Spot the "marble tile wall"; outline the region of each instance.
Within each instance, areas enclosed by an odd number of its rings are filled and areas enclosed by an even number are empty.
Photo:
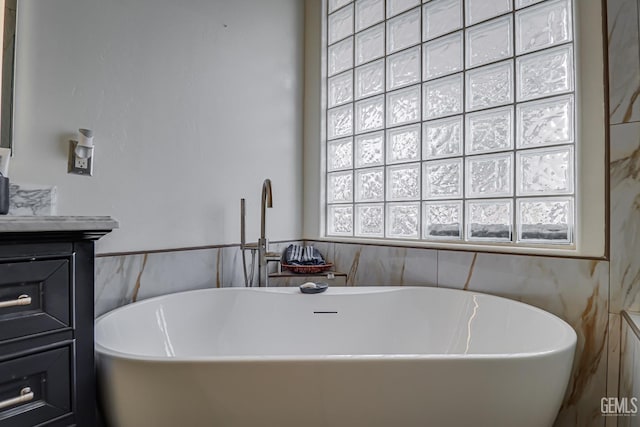
[[[620,375],[620,382],[619,397],[630,399],[634,397],[640,399],[640,338],[633,329],[627,318],[623,318],[622,323],[621,348]],[[618,417],[618,427],[640,427],[640,414],[633,416]],[[636,316],[638,321],[640,321],[640,316]],[[635,404],[640,407],[640,401]]]
[[[326,260],[334,263],[336,271],[347,273],[347,285],[383,286],[392,284],[401,285],[437,286],[437,251],[433,250],[417,249],[397,247],[371,246],[352,244],[338,244],[327,242],[315,242],[310,242],[324,255]]]
[[[622,327],[621,322],[622,316],[619,314],[615,314],[609,313],[609,318],[607,358],[607,380],[606,397],[618,397],[619,382],[620,376],[620,359],[621,333]],[[614,417],[605,419],[607,427],[616,426],[617,421]]]
[[[108,256],[98,256],[96,260],[95,295],[94,300],[96,317],[118,307],[140,300],[170,293],[214,287],[244,286],[244,277],[241,252],[239,246],[228,246],[215,248],[144,253]],[[275,243],[270,246],[271,251],[282,251],[289,243]],[[251,257],[247,251],[248,265],[250,267]],[[257,265],[255,272],[257,277]]]
[[[639,9],[637,0],[608,0],[610,76],[610,190],[611,204],[610,208],[611,274],[611,311],[618,314],[623,309],[640,310],[640,218],[640,114],[639,110],[640,80],[640,46],[638,24]]]
[[[640,52],[638,48],[639,29],[638,24],[638,0],[606,0],[607,6],[607,17],[609,56],[610,96],[609,100],[610,108],[610,118],[611,124],[627,123],[640,120],[640,102],[638,98],[640,87]]]
[[[610,299],[609,306],[612,322],[610,322],[610,350],[620,347],[620,314],[623,309],[640,311],[640,244],[640,177],[638,173],[640,169],[640,121],[610,125],[610,198]],[[621,376],[619,371],[620,357],[619,352],[610,352],[607,396],[614,397],[618,396],[616,384]],[[619,418],[607,417],[607,427],[615,426]]]
[[[196,250],[102,257],[96,258],[95,312],[96,316],[129,303],[159,295],[182,291],[214,287],[238,283],[235,278],[240,251],[237,247]]]
[[[629,367],[628,329],[620,314],[622,310],[640,311],[640,223],[640,4],[639,0],[607,0],[608,51],[609,55],[610,161],[610,277],[608,350],[607,397],[631,397],[628,385],[632,375]],[[632,417],[606,417],[606,426],[640,425],[640,416]],[[635,397],[640,397],[640,388],[633,391]],[[637,359],[640,352],[631,357]]]

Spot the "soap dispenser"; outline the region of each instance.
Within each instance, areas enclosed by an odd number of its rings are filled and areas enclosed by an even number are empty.
[[[9,212],[10,190],[9,178],[4,176],[0,172],[0,215],[5,215]]]

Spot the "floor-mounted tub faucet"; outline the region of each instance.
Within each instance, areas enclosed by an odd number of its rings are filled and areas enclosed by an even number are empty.
[[[270,179],[265,179],[262,186],[261,203],[260,236],[257,243],[246,243],[245,232],[245,217],[246,213],[245,204],[245,199],[241,199],[241,230],[240,234],[241,240],[240,248],[242,253],[242,260],[243,264],[245,287],[252,287],[254,283],[254,278],[255,256],[257,251],[258,259],[258,286],[268,286],[268,271],[267,267],[269,262],[273,262],[280,261],[281,257],[279,253],[269,252],[269,244],[266,235],[266,208],[270,208],[273,206],[272,187]],[[245,251],[251,250],[252,259],[250,273],[248,271]]]
[[[266,179],[263,183],[262,189],[261,200],[261,230],[260,239],[263,240],[266,238],[266,208],[272,208],[273,204],[272,197],[272,187],[270,179]]]
[[[266,237],[266,208],[272,208],[273,204],[272,191],[272,187],[270,179],[265,179],[262,186],[261,205],[261,229],[260,238],[258,242],[258,251],[259,265],[258,280],[259,286],[268,286],[268,271],[267,266],[270,261],[280,261],[280,254],[274,253],[268,251],[268,241]]]

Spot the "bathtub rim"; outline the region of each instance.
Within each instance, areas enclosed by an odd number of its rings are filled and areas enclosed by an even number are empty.
[[[120,360],[145,361],[157,363],[205,363],[218,362],[222,363],[237,362],[253,363],[260,362],[322,362],[329,361],[342,362],[357,361],[361,362],[372,361],[382,361],[451,360],[490,360],[525,359],[547,357],[570,351],[574,352],[577,344],[577,334],[573,327],[563,319],[556,315],[532,305],[519,301],[491,294],[463,289],[443,288],[432,286],[364,286],[333,287],[328,288],[334,292],[305,296],[311,298],[338,294],[345,295],[392,292],[413,289],[431,289],[440,292],[460,292],[501,300],[508,304],[521,305],[553,320],[569,335],[569,339],[562,345],[552,349],[532,352],[455,354],[423,354],[419,353],[350,355],[346,354],[319,355],[259,355],[225,356],[187,356],[175,357],[142,355],[115,350],[100,344],[95,338],[94,347],[96,353]],[[218,291],[265,292],[291,294],[301,294],[297,287],[250,288],[244,287],[225,287],[221,288],[210,288],[176,292],[153,297],[122,306],[103,314],[94,320],[94,330],[99,322],[133,306],[152,304],[159,300],[165,299],[178,294],[204,293]]]

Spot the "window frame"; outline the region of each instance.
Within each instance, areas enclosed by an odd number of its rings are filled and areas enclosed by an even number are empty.
[[[607,232],[608,228],[608,166],[606,96],[606,61],[603,31],[593,31],[594,28],[603,28],[604,10],[601,2],[582,2],[573,0],[572,5],[575,10],[573,20],[573,43],[575,66],[574,98],[576,116],[575,153],[575,207],[577,226],[574,230],[574,245],[517,243],[515,237],[512,242],[445,241],[413,239],[395,239],[380,237],[373,238],[353,236],[345,237],[326,234],[328,205],[325,192],[327,173],[326,154],[327,140],[326,130],[327,94],[327,0],[306,0],[306,47],[311,52],[305,52],[306,78],[305,103],[305,187],[304,232],[305,238],[313,240],[471,251],[531,254],[602,259],[608,256]],[[310,72],[309,68],[312,63],[321,64],[320,72]],[[516,232],[514,223],[512,233]]]

